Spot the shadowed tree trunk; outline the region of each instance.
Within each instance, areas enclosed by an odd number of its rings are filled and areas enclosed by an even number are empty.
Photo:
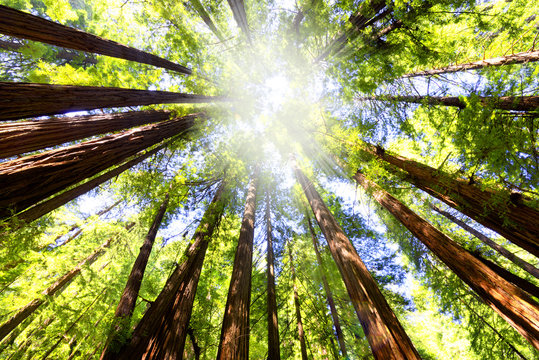
[[[171,113],[166,111],[151,111],[138,111],[110,114],[52,118],[32,121],[16,122],[11,122],[0,124],[0,159],[53,146],[93,136],[126,129],[151,123],[167,120],[171,117]]]
[[[109,335],[103,351],[102,359],[113,358],[107,356],[110,351],[108,348],[110,343],[114,344],[119,343],[127,331],[129,331],[131,321],[131,317],[135,308],[136,302],[142,282],[147,264],[150,256],[156,236],[161,224],[169,203],[169,192],[167,192],[158,210],[155,215],[154,219],[141,247],[138,255],[134,263],[118,305],[115,312],[110,334]]]
[[[274,258],[272,232],[270,206],[270,197],[268,192],[266,192],[266,212],[265,216],[266,224],[267,252],[267,267],[266,271],[267,275],[267,305],[268,327],[268,360],[280,360],[280,346],[278,324],[277,308],[275,282],[274,267]]]
[[[193,126],[195,118],[199,115],[190,115],[159,123],[145,126],[59,149],[48,151],[35,155],[25,157],[0,164],[0,218],[7,217],[41,201],[54,194],[123,161],[130,156],[163,140],[179,134],[184,134]]]
[[[224,211],[223,191],[226,184],[223,180],[218,188],[199,225],[192,240],[185,253],[186,260],[177,266],[167,281],[163,289],[136,327],[129,344],[122,348],[122,344],[116,344],[108,349],[116,350],[117,354],[109,353],[110,358],[130,360],[134,358],[168,360],[181,358],[184,347],[197,286],[208,246],[214,231],[217,227]],[[102,354],[102,359],[106,358]]]
[[[225,39],[223,35],[218,29],[212,20],[210,16],[204,7],[200,0],[190,0],[189,2],[193,7],[202,19],[204,22],[213,33],[221,42],[225,42]]]
[[[515,264],[535,277],[539,279],[539,269],[527,262],[508,250],[504,247],[498,244],[486,236],[482,233],[476,230],[467,224],[463,221],[454,216],[448,212],[441,209],[434,205],[430,204],[430,208],[442,215],[468,232],[473,235],[481,241]]]
[[[310,181],[295,164],[294,166],[296,176],[303,189],[327,242],[331,253],[338,267],[357,315],[361,323],[376,360],[399,359],[420,359],[419,355],[382,294],[374,280],[354,248]]]
[[[326,295],[327,300],[335,329],[336,335],[338,341],[341,354],[344,358],[348,357],[344,340],[344,338],[340,324],[338,314],[333,297],[331,289],[327,280],[325,268],[322,259],[319,249],[319,244],[313,227],[309,216],[307,213],[307,221],[311,235],[321,277]]]
[[[424,244],[467,284],[492,308],[532,344],[535,348],[539,349],[539,305],[530,297],[520,289],[502,278],[476,257],[438,230],[384,190],[366,178],[357,171],[353,178],[364,188],[371,191],[376,201],[385,208],[403,224],[418,239]]]
[[[67,48],[89,52],[138,62],[168,69],[189,75],[193,72],[188,68],[174,63],[162,58],[121,44],[113,41],[109,40],[72,28],[8,7],[0,5],[0,33],[12,36],[46,43]]]
[[[291,268],[292,278],[294,297],[294,301],[296,320],[297,325],[298,337],[300,343],[301,355],[302,360],[308,360],[307,348],[305,339],[305,335],[302,321],[299,296],[298,294],[296,280],[297,282],[295,268],[294,266],[290,242],[288,248],[290,266]]]
[[[464,71],[504,65],[521,64],[531,62],[539,61],[539,50],[534,51],[522,52],[515,54],[488,59],[485,59],[473,62],[465,63],[457,65],[452,65],[440,68],[406,74],[401,76],[401,78],[409,78],[423,76],[429,76]]]
[[[539,257],[539,212],[523,203],[518,196],[510,195],[494,189],[482,189],[466,180],[454,178],[442,171],[398,155],[390,155],[383,149],[366,143],[361,149],[368,153],[397,167],[406,173],[406,180],[415,186],[468,216],[484,226],[490,228],[515,244]]]
[[[248,189],[244,212],[234,263],[225,309],[217,357],[218,360],[230,359],[239,360],[247,360],[249,355],[249,323],[253,244],[255,215],[256,207],[256,194],[259,172],[258,165],[254,171]]]
[[[127,89],[123,88],[85,86],[56,85],[29,83],[0,82],[0,98],[4,100],[0,104],[0,120],[15,120],[23,118],[61,114],[74,111],[82,111],[103,108],[136,106],[171,103],[200,103],[226,100],[226,98],[217,96],[209,96],[161,91]]]
[[[479,102],[485,107],[496,109],[520,111],[532,111],[539,108],[539,96],[514,96],[488,97],[478,96]],[[404,102],[433,105],[440,105],[457,107],[461,109],[465,108],[468,104],[461,97],[441,96],[403,96],[379,95],[378,96],[360,97],[356,99],[360,101],[370,100],[379,101]]]
[[[248,43],[252,45],[251,33],[249,27],[247,20],[244,3],[244,0],[227,0],[230,7],[233,13],[234,18],[236,22],[246,36]]]

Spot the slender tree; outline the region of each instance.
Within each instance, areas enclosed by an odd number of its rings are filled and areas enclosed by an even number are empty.
[[[52,118],[35,121],[11,122],[0,124],[0,158],[4,158],[50,147],[73,141],[143,125],[168,120],[172,114],[167,111],[138,111],[110,114]]]
[[[313,245],[318,263],[318,267],[326,296],[327,302],[329,306],[331,315],[335,329],[337,339],[342,356],[346,358],[348,357],[344,340],[344,336],[341,328],[338,314],[332,292],[328,282],[325,269],[320,252],[318,240],[315,232],[309,215],[307,213],[307,221],[313,243]]]
[[[200,0],[190,0],[189,2],[204,22],[213,33],[221,42],[225,42],[225,38],[219,29],[217,28],[215,24],[212,20],[209,14],[204,7]]]
[[[267,267],[266,271],[267,275],[267,305],[268,327],[268,360],[276,360],[280,359],[280,347],[278,323],[277,310],[274,267],[274,257],[272,231],[270,207],[270,196],[268,192],[266,192],[266,211],[265,215],[266,225],[267,253]]]
[[[420,359],[419,355],[382,294],[374,280],[354,248],[310,181],[295,164],[294,166],[296,177],[301,185],[321,229],[328,243],[330,251],[338,267],[357,315],[362,325],[375,359]]]
[[[368,179],[361,172],[356,172],[354,178],[361,186],[370,191],[377,202],[385,208],[394,216],[418,239],[424,244],[467,284],[491,307],[510,324],[535,347],[539,350],[539,304],[519,288],[504,279],[473,255],[416,214],[403,204],[384,190]]]
[[[186,260],[177,266],[167,281],[163,289],[136,327],[129,343],[123,347],[120,343],[108,348],[111,352],[106,355],[102,355],[103,359],[108,357],[128,360],[137,357],[144,359],[172,359],[181,358],[183,352],[196,291],[206,252],[214,231],[217,227],[223,214],[225,204],[223,194],[226,183],[222,181],[205,213],[185,254]]]
[[[35,155],[25,157],[0,164],[0,218],[16,213],[64,189],[96,174],[120,162],[142,150],[163,140],[179,134],[184,134],[193,126],[196,115],[190,115],[159,123],[148,125],[108,136],[55,150],[51,150]]]
[[[539,50],[522,52],[494,58],[480,60],[478,61],[448,66],[436,69],[415,72],[407,74],[401,76],[401,78],[409,78],[423,76],[428,76],[472,70],[505,65],[519,64],[523,64],[531,62],[539,61]]]
[[[479,231],[475,229],[447,211],[445,211],[432,204],[429,204],[430,208],[442,215],[474,236],[485,244],[490,247],[509,260],[538,279],[539,279],[539,269],[534,266],[528,262],[522,259],[515,254],[508,250],[504,247],[498,244],[488,237]]]
[[[255,214],[256,208],[256,195],[259,172],[258,165],[254,171],[248,189],[244,212],[234,263],[224,315],[219,346],[218,350],[217,359],[221,360],[226,359],[238,359],[236,360],[248,359],[249,353],[249,323],[252,265],[252,260]]]
[[[0,33],[12,36],[46,43],[67,48],[105,55],[138,62],[168,69],[189,75],[193,72],[188,68],[159,57],[91,34],[50,21],[15,9],[0,5]]]
[[[59,85],[24,83],[0,82],[0,98],[4,99],[0,105],[0,120],[15,120],[23,118],[61,114],[68,112],[90,110],[102,108],[137,106],[170,103],[200,103],[226,100],[225,98],[216,96],[209,96],[161,91],[141,90],[107,87]]]
[[[302,318],[301,316],[300,301],[297,289],[296,281],[297,281],[295,269],[293,261],[292,252],[290,242],[288,248],[289,257],[289,261],[292,275],[292,279],[294,298],[294,303],[298,336],[298,338],[300,343],[301,355],[302,360],[308,360],[307,348],[305,339],[305,335]]]
[[[508,195],[501,191],[490,188],[481,189],[471,181],[455,178],[442,171],[398,155],[391,155],[383,149],[366,143],[361,149],[366,152],[404,171],[406,180],[420,189],[433,196],[485,226],[495,231],[517,245],[525,249],[536,256],[539,256],[539,212],[523,203],[517,193]]]
[[[247,20],[244,3],[244,0],[227,0],[230,7],[233,13],[234,19],[245,35],[249,44],[252,44],[251,34]]]

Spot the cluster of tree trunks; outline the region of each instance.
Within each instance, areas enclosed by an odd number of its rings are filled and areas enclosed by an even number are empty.
[[[319,225],[328,243],[330,251],[338,267],[359,320],[376,359],[420,359],[419,355],[379,289],[375,281],[360,258],[356,251],[308,178],[295,166],[296,177],[301,185]]]
[[[241,28],[246,37],[249,44],[253,43],[251,39],[251,34],[247,20],[245,8],[244,4],[244,0],[227,0],[230,7],[233,13],[234,18],[239,27]]]
[[[195,114],[141,127],[74,145],[6,162],[0,164],[0,218],[5,218],[41,201],[62,190],[117,164],[140,151],[173,136],[186,133],[193,126],[195,118],[199,115]]]
[[[0,5],[0,33],[16,37],[37,41],[67,48],[105,55],[160,67],[189,75],[193,72],[188,68],[184,66],[176,64],[170,61],[148,53],[72,28],[8,7]]]
[[[354,178],[361,186],[370,191],[377,202],[389,211],[393,215],[418,239],[424,244],[458,276],[467,284],[492,308],[532,344],[535,348],[539,349],[539,304],[519,288],[505,280],[487,265],[416,214],[403,204],[384,190],[369,180],[361,172],[356,172]]]
[[[280,360],[280,347],[278,323],[276,293],[274,267],[274,257],[272,231],[270,205],[270,198],[269,193],[266,193],[266,215],[265,213],[266,227],[267,253],[267,267],[266,271],[267,275],[267,306],[268,328],[268,359],[276,360]]]

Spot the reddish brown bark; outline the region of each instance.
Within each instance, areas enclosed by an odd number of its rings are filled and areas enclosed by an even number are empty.
[[[16,122],[11,122],[0,124],[0,159],[53,146],[93,136],[126,129],[151,123],[167,120],[171,117],[171,113],[166,111],[135,111],[122,113],[53,118],[32,121]]]
[[[332,292],[328,282],[325,269],[319,249],[319,244],[313,227],[309,216],[307,213],[307,221],[311,235],[315,252],[322,281],[333,322],[335,328],[336,336],[338,341],[341,354],[344,358],[348,357],[344,340],[344,336],[341,328],[337,310],[334,301]]]
[[[466,180],[454,178],[450,175],[431,167],[398,155],[392,155],[380,148],[366,143],[361,149],[395,166],[405,172],[407,181],[485,226],[495,231],[517,245],[525,249],[536,256],[539,256],[539,212],[501,191],[490,189],[482,189]]]
[[[188,68],[174,63],[170,61],[134,48],[129,47],[113,41],[104,39],[100,37],[44,19],[15,9],[0,5],[0,33],[12,36],[46,43],[67,48],[105,55],[160,67],[175,71],[189,75],[193,72]]]
[[[71,270],[59,278],[42,293],[44,296],[33,300],[21,308],[9,319],[0,326],[0,341],[5,337],[23,321],[35,312],[42,304],[46,302],[46,296],[53,296],[61,290],[79,274],[80,274],[82,267],[95,261],[100,255],[104,253],[104,249],[110,245],[112,238],[110,238],[102,245],[86,258],[81,261]]]
[[[420,359],[419,355],[380,291],[375,281],[360,258],[356,251],[310,181],[299,169],[295,167],[296,176],[303,189],[327,242],[331,253],[338,267],[357,315],[361,323],[374,355],[375,359]]]
[[[443,262],[477,293],[483,300],[532,344],[535,348],[539,349],[539,304],[520,289],[507,281],[470,253],[416,214],[395,198],[358,172],[353,177],[361,186],[370,191],[377,202],[385,208],[401,222],[418,239],[424,244]]]
[[[254,226],[256,206],[256,194],[259,170],[258,166],[254,171],[248,190],[244,212],[234,263],[225,309],[217,358],[219,360],[229,359],[242,360],[247,360],[249,355],[249,325],[250,303]]]
[[[134,358],[149,359],[162,359],[169,360],[181,358],[185,344],[191,312],[200,275],[206,252],[213,233],[218,225],[224,210],[223,192],[226,182],[222,182],[217,190],[196,231],[191,244],[185,252],[186,260],[177,266],[160,293],[134,330],[130,343],[118,350],[121,344],[116,344],[118,354],[109,353],[107,358],[102,354],[102,359],[110,358],[130,360]]]
[[[296,320],[297,325],[298,337],[300,344],[301,356],[302,360],[308,360],[307,348],[305,339],[305,335],[302,321],[299,296],[297,289],[295,268],[293,262],[292,251],[289,243],[288,249],[290,266],[291,268],[292,278],[294,297],[294,301]]]
[[[476,230],[467,224],[463,221],[454,216],[448,212],[440,209],[434,205],[431,204],[430,207],[435,211],[442,215],[473,235],[481,241],[515,264],[535,277],[539,279],[539,269],[534,266],[526,261],[522,259],[502,246],[498,244],[482,233]]]
[[[74,111],[92,110],[102,108],[137,106],[170,103],[200,103],[226,100],[225,98],[200,95],[158,91],[106,87],[59,85],[24,83],[0,82],[0,120],[15,120],[23,118],[61,114]]]
[[[423,71],[420,71],[403,75],[401,78],[407,78],[423,76],[429,76],[478,69],[488,67],[517,64],[521,64],[531,62],[539,61],[539,50],[534,51],[522,52],[505,56],[487,59],[456,65],[452,65],[440,68]]]
[[[236,22],[246,36],[248,43],[252,45],[251,34],[247,20],[244,4],[244,0],[227,0],[230,7],[233,13],[234,18]]]
[[[183,134],[191,128],[197,115],[190,115],[159,123],[145,126],[59,149],[48,151],[35,155],[25,157],[0,164],[0,218],[10,216],[12,212],[16,213],[62,190],[117,164],[140,151],[165,139],[179,134]]]
[[[272,232],[270,206],[270,197],[268,193],[266,193],[266,212],[265,216],[266,224],[267,250],[267,266],[266,270],[267,278],[267,305],[268,327],[268,360],[276,360],[280,359],[280,346],[278,324],[277,308],[275,282],[274,265],[274,258]]]

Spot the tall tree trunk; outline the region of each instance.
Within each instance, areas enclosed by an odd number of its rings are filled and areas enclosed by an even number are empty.
[[[539,350],[539,305],[530,297],[520,289],[502,278],[481,261],[416,214],[403,204],[358,172],[353,177],[362,187],[373,192],[373,197],[378,202],[399,220],[418,239],[424,244],[467,284],[490,306],[503,318],[507,321],[535,347]]]
[[[224,180],[219,186],[196,231],[192,241],[185,254],[186,260],[177,266],[167,281],[163,289],[136,327],[129,344],[120,349],[121,344],[117,344],[118,353],[110,358],[129,360],[135,358],[169,360],[180,358],[184,348],[190,318],[196,291],[206,252],[214,231],[217,227],[224,211],[223,191],[226,184]]]
[[[293,262],[292,252],[291,249],[291,245],[289,244],[288,248],[290,267],[291,267],[293,288],[294,296],[294,302],[296,319],[298,334],[298,338],[300,343],[301,355],[302,360],[308,360],[307,348],[305,339],[305,335],[302,320],[300,306],[300,302],[298,293],[297,289],[295,268]]]
[[[67,48],[105,55],[160,67],[189,75],[193,72],[188,68],[151,54],[78,30],[11,8],[0,5],[0,33],[12,36],[46,43]]]
[[[137,106],[171,103],[201,103],[227,100],[223,97],[215,96],[209,96],[161,91],[142,90],[108,87],[61,85],[56,85],[28,83],[0,82],[0,98],[4,99],[0,105],[0,121],[9,120],[15,120],[23,118],[61,114],[74,111],[82,111],[103,108]]]
[[[336,335],[339,345],[341,351],[341,355],[345,358],[348,357],[345,344],[344,339],[343,333],[341,328],[337,310],[336,308],[331,289],[327,280],[325,268],[322,259],[319,249],[319,244],[310,218],[307,213],[307,221],[311,235],[320,273],[327,300],[335,329]]]
[[[301,185],[329,246],[330,251],[338,267],[355,310],[376,360],[399,359],[420,359],[419,355],[382,294],[374,280],[354,248],[310,181],[295,164],[296,177]]]
[[[213,33],[221,42],[225,42],[225,39],[223,35],[218,29],[208,13],[204,7],[200,0],[190,0],[189,2],[193,7],[202,19],[204,22]]]
[[[57,59],[61,59],[65,60],[69,62],[73,61],[75,58],[79,58],[79,54],[75,52],[68,51],[64,49],[60,49],[53,54]],[[0,49],[16,52],[20,52],[20,49],[26,45],[20,43],[0,40]],[[84,58],[81,59],[80,64],[85,65],[94,65],[98,63],[94,55],[89,54],[85,54]]]
[[[32,121],[0,123],[0,158],[4,158],[62,144],[72,141],[143,125],[168,120],[172,114],[167,111],[138,111],[110,114],[52,118]]]
[[[248,190],[240,233],[234,263],[225,309],[217,357],[218,360],[230,359],[241,360],[248,359],[249,353],[249,323],[252,267],[252,260],[254,228],[256,205],[256,193],[259,173],[259,169],[257,165],[253,173]]]
[[[230,7],[233,13],[234,18],[236,22],[246,36],[248,42],[251,46],[252,44],[251,34],[247,20],[244,3],[244,0],[227,0]]]
[[[29,223],[54,210],[83,194],[84,194],[105,182],[113,178],[158,152],[167,146],[170,141],[167,142],[149,151],[142,153],[137,153],[136,157],[113,169],[88,181],[62,193],[48,200],[42,202],[16,215],[21,224],[19,228],[25,224]]]
[[[104,253],[104,249],[108,247],[112,241],[110,237],[106,242],[99,247],[91,254],[77,264],[77,266],[59,278],[41,294],[45,295],[35,299],[19,309],[14,315],[0,326],[0,341],[5,337],[23,321],[35,312],[41,305],[47,301],[46,297],[53,296],[65,287],[64,286],[73,280],[80,273],[83,266],[93,263],[98,257]]]
[[[114,318],[108,338],[103,351],[102,358],[109,358],[110,354],[109,345],[120,343],[125,333],[129,331],[131,321],[131,317],[135,308],[136,302],[145,272],[157,233],[160,227],[168,206],[170,194],[167,192],[164,197],[141,247],[138,255],[134,263],[118,305],[114,314]]]
[[[165,139],[181,134],[185,134],[193,126],[196,115],[190,115],[159,123],[148,125],[108,136],[55,150],[48,151],[35,155],[25,157],[0,164],[0,218],[7,217],[41,201],[62,190],[117,164],[140,151]]]
[[[275,283],[274,264],[274,258],[272,232],[270,205],[270,197],[268,192],[266,192],[266,212],[265,216],[266,224],[267,252],[267,267],[266,271],[267,275],[267,305],[268,327],[268,360],[280,360],[280,347],[278,323],[277,308]]]
[[[535,96],[513,96],[491,97],[478,96],[479,102],[486,107],[496,109],[520,111],[532,111],[539,108],[539,96]],[[380,95],[376,96],[362,97],[356,99],[362,101],[366,100],[383,101],[402,102],[435,105],[440,105],[456,107],[462,109],[467,106],[466,102],[459,97],[445,96],[405,96]]]
[[[423,76],[429,76],[478,69],[497,66],[517,64],[523,64],[525,63],[539,61],[539,50],[523,52],[514,54],[472,62],[456,65],[452,65],[436,69],[415,72],[407,74],[401,76],[401,78],[409,78]]]
[[[406,180],[420,189],[433,196],[485,226],[495,231],[515,244],[525,249],[536,256],[539,256],[539,212],[523,203],[518,196],[505,194],[504,192],[492,189],[482,189],[466,180],[454,178],[442,171],[398,155],[390,155],[383,149],[366,143],[361,149],[397,167],[406,173]]]
[[[430,208],[442,215],[459,226],[473,235],[485,244],[490,247],[509,260],[533,276],[539,279],[539,269],[527,262],[508,250],[504,247],[498,244],[483,234],[448,212],[441,209],[434,205],[430,204]]]

